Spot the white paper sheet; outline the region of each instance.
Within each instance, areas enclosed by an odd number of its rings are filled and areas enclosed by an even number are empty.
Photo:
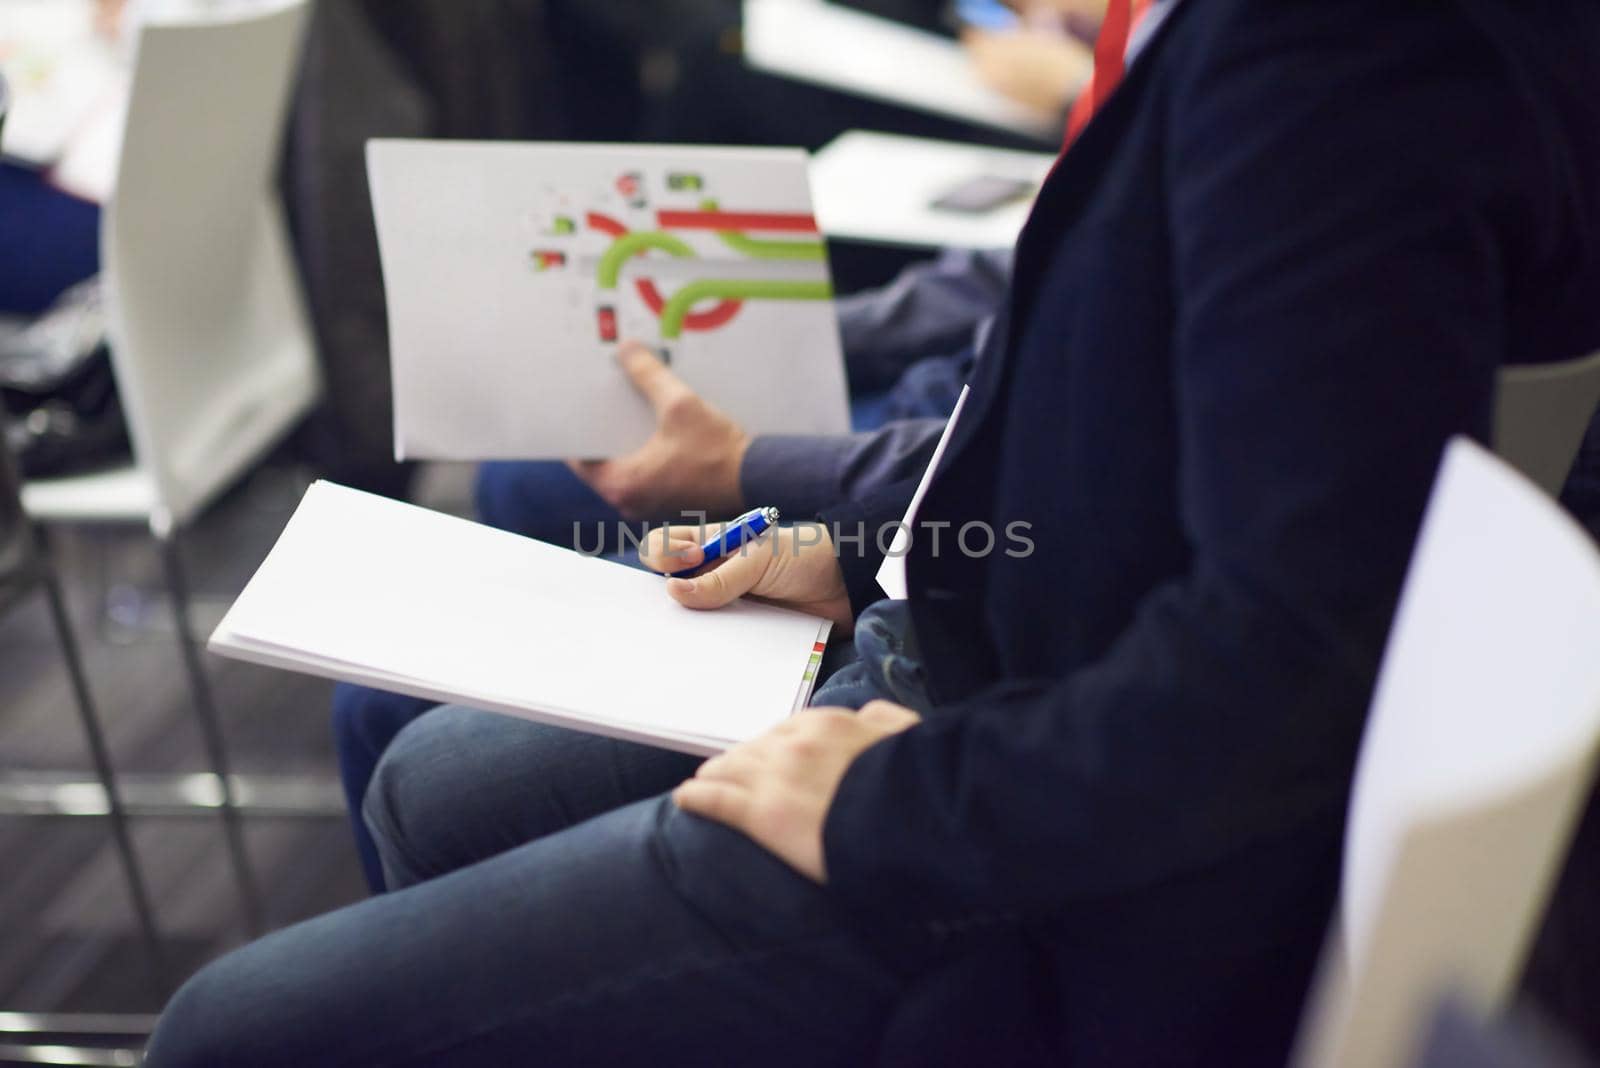
[[[475,706],[594,732],[709,754],[756,735],[786,717],[808,697],[828,624],[814,617],[746,601],[716,612],[693,612],[669,600],[661,577],[402,503],[321,482],[311,487],[274,548],[211,638],[211,648],[223,655]]]
[[[973,123],[997,127],[1054,143],[1063,134],[1060,116],[1042,114],[983,85],[969,57],[957,43],[917,29],[834,4],[805,0],[744,0],[743,46],[748,64],[757,69]]]
[[[1447,985],[1481,1008],[1493,1008],[1510,993],[1592,773],[1600,718],[1600,556],[1586,533],[1526,479],[1477,446],[1460,439],[1450,445],[1417,546],[1384,661],[1363,743],[1347,829],[1342,905],[1343,977],[1329,979],[1302,1065],[1401,1064],[1417,1023]]]
[[[878,584],[890,599],[905,600],[908,596],[905,558],[911,547],[913,531],[919,509],[930,487],[935,472],[945,453],[970,392],[970,387],[964,387],[929,463],[921,479],[903,520],[894,537],[876,576]]]
[[[467,460],[614,456],[637,449],[653,432],[654,415],[614,363],[619,339],[635,338],[667,351],[674,370],[702,395],[752,433],[838,433],[849,429],[843,361],[825,257],[810,202],[806,155],[799,150],[398,141],[374,141],[367,152],[388,300],[394,373],[396,450],[400,457]]]
[[[919,247],[1009,248],[1013,246],[1032,208],[1032,195],[983,213],[963,214],[933,209],[931,203],[966,182],[981,177],[1020,179],[1041,187],[1056,159],[1054,154],[1008,151],[967,144],[863,131],[848,131],[819,151],[812,161],[811,174],[817,217],[828,237]]]

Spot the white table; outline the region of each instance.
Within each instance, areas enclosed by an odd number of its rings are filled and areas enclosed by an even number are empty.
[[[1013,245],[1031,207],[1031,196],[979,214],[962,214],[932,208],[932,202],[970,179],[986,176],[1021,179],[1041,185],[1055,159],[1055,154],[1005,150],[970,144],[850,130],[819,151],[812,159],[811,180],[814,208],[821,229],[828,237],[899,246],[928,247],[1004,248]]]

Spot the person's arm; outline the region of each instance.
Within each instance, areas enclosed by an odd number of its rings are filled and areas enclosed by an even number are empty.
[[[1496,82],[1494,57],[1447,17],[1387,16],[1358,34],[1343,6],[1330,5],[1319,27],[1300,4],[1292,26],[1260,4],[1238,4],[1242,16],[1172,108],[1173,228],[1179,294],[1174,385],[1181,431],[1180,508],[1194,558],[1188,573],[1149,594],[1101,660],[1059,681],[1016,680],[872,744],[845,771],[825,817],[825,874],[831,890],[856,907],[906,913],[1047,912],[1085,895],[1110,894],[1196,869],[1341,806],[1383,638],[1442,446],[1450,433],[1487,431],[1494,368],[1507,346],[1505,287],[1515,283],[1518,232],[1547,230],[1533,203],[1541,170],[1516,93]]]
[[[962,42],[982,83],[1043,116],[1065,121],[1066,110],[1088,82],[1095,66],[1093,50],[1060,27],[1044,28],[1026,27],[999,31],[968,28],[962,32]]]
[[[836,303],[849,380],[853,393],[870,393],[889,388],[912,363],[927,356],[961,351],[973,345],[982,327],[998,312],[1010,286],[1011,250],[946,250],[937,258],[908,266],[887,286],[840,298]]]
[[[754,504],[777,506],[787,517],[808,518],[836,503],[873,496],[886,487],[920,476],[931,458],[946,422],[942,419],[894,421],[876,430],[845,435],[755,436],[744,453],[739,479],[744,501]]]
[[[920,476],[944,427],[942,419],[898,421],[872,432],[837,436],[751,437],[738,424],[706,402],[641,344],[628,343],[619,350],[619,364],[656,412],[657,428],[645,446],[625,456],[601,461],[570,461],[571,470],[627,518],[648,519],[699,511],[712,518],[729,518],[750,506],[776,506],[789,518],[809,518],[833,502],[872,495],[887,485]]]

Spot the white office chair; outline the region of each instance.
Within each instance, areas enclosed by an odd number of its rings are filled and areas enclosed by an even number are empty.
[[[128,819],[57,576],[50,560],[36,550],[35,533],[22,508],[19,480],[5,443],[0,440],[0,614],[22,597],[42,589],[61,650],[89,752],[101,784],[113,844],[135,914],[158,978],[164,978],[165,960],[149,891],[134,848]],[[150,1017],[13,1013],[0,1011],[0,1062],[75,1064],[137,1063],[138,1049],[154,1027]],[[9,106],[9,87],[0,73],[0,132],[4,129]],[[82,1048],[63,1043],[88,1041]],[[115,1048],[125,1038],[129,1044]]]
[[[123,469],[25,484],[23,498],[26,511],[40,523],[134,522],[147,525],[160,545],[184,661],[217,787],[231,856],[252,923],[259,928],[262,908],[250,871],[218,718],[190,617],[188,591],[179,551],[179,532],[265,455],[309,411],[320,391],[313,341],[275,185],[279,149],[307,10],[306,0],[276,0],[237,14],[202,15],[146,23],[140,35],[115,191],[102,219],[102,251],[114,372],[130,429],[134,461]]]
[[[1398,1068],[1413,1053],[1419,1025],[1446,991],[1486,1014],[1501,1007],[1511,992],[1544,909],[1592,777],[1600,734],[1600,556],[1586,533],[1524,478],[1476,446],[1459,439],[1448,447],[1388,645],[1360,755],[1347,828],[1340,912],[1297,1061],[1304,1068]]]
[[[1494,434],[1495,451],[1552,496],[1559,495],[1600,401],[1600,353],[1588,357],[1559,363],[1503,367],[1499,375]]]

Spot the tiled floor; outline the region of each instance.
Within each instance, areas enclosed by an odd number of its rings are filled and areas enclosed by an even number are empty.
[[[135,829],[136,846],[158,913],[168,967],[158,974],[141,942],[107,827],[103,819],[0,815],[0,1012],[149,1012],[157,1010],[183,975],[246,937],[243,913],[227,861],[220,821],[213,816],[139,819]],[[91,682],[119,773],[127,775],[205,770],[175,635],[167,623],[153,543],[137,529],[100,532],[61,530],[54,541]],[[35,595],[0,619],[0,771],[79,770],[87,780],[90,764],[44,601]],[[330,683],[206,656],[236,773],[315,776],[330,785],[336,773],[327,724]],[[359,899],[365,890],[342,818],[252,818],[245,835],[274,927]],[[269,466],[220,503],[191,531],[185,545],[202,631],[242,586],[288,515],[307,479],[298,469]],[[459,511],[466,506],[467,473],[455,467],[426,471],[419,495],[433,506]],[[124,626],[106,622],[107,590],[122,608]],[[130,590],[152,597],[141,614]]]

